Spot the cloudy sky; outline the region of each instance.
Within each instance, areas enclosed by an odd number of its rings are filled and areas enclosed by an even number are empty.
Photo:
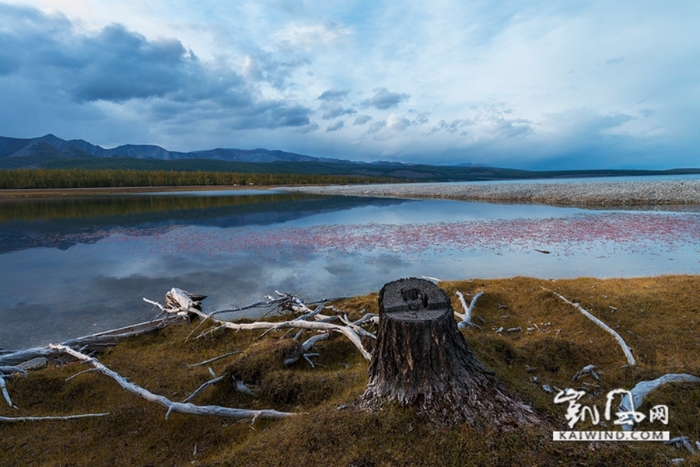
[[[0,135],[27,138],[52,133],[65,139],[82,138],[106,148],[128,143],[156,144],[178,152],[219,147],[279,149],[316,156],[360,160],[391,160],[442,164],[472,163],[515,168],[659,168],[700,167],[700,2],[693,0],[543,1],[475,0],[383,1],[244,0],[232,2],[214,0],[21,0],[0,2]]]

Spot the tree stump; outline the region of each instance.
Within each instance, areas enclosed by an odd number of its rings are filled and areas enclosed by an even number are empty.
[[[494,373],[484,367],[473,355],[457,326],[450,301],[445,292],[429,281],[411,278],[387,283],[381,290],[379,296],[379,326],[376,345],[369,368],[369,383],[359,402],[360,407],[375,409],[387,402],[394,402],[415,409],[418,414],[438,426],[444,427],[467,423],[480,430],[490,425],[503,431],[526,423],[540,425],[544,420],[525,403],[510,395],[495,377]]]

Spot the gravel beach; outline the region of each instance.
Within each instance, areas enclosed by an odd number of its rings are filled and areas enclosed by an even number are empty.
[[[475,184],[449,183],[387,184],[342,186],[289,187],[284,190],[299,192],[335,195],[351,195],[408,198],[434,198],[509,203],[527,203],[594,208],[624,207],[671,206],[700,207],[700,180],[682,181],[582,181],[573,182],[543,183],[527,183],[515,181],[511,183],[481,183]]]

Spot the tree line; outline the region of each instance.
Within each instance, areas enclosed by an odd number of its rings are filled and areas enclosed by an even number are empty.
[[[122,187],[176,186],[289,185],[310,184],[349,184],[398,180],[378,179],[372,177],[310,174],[279,174],[190,171],[174,171],[158,170],[154,171],[110,169],[103,170],[97,169],[17,169],[13,170],[0,170],[0,189],[28,189],[73,188]]]

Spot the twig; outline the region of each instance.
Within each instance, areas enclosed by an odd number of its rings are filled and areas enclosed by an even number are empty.
[[[91,369],[85,370],[77,373],[65,379],[66,382],[78,376],[87,373],[94,372],[98,371],[97,370],[93,368]]]
[[[182,403],[186,403],[187,402],[193,398],[200,392],[207,387],[220,381],[221,381],[226,377],[223,375],[206,382],[203,384],[189,396],[182,401]]]
[[[206,360],[205,361],[193,364],[188,364],[187,367],[192,367],[201,366],[227,357],[236,354],[242,353],[244,351],[238,350],[234,351],[232,351],[222,355]]]

